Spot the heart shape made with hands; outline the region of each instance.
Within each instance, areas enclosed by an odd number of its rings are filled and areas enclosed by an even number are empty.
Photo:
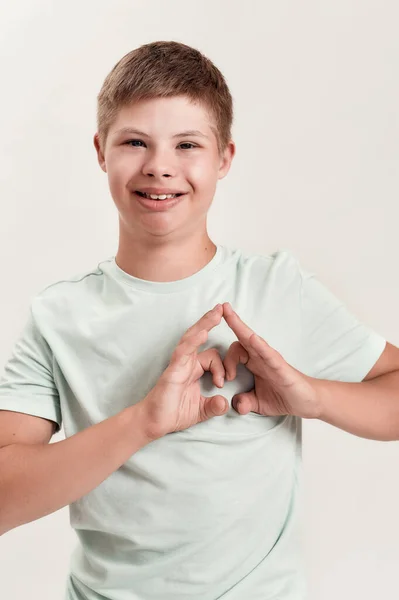
[[[233,381],[237,376],[237,368],[239,364],[246,366],[249,360],[249,354],[239,340],[235,340],[229,347],[223,360],[220,352],[220,348],[212,347],[198,353],[198,358],[204,372],[204,376],[207,372],[211,377],[213,385],[223,388],[225,381]],[[223,305],[223,312],[221,316],[224,318],[228,326],[234,331],[234,323],[229,318],[229,306],[231,311],[231,307],[228,302]],[[239,394],[232,397],[232,407],[238,412],[233,400],[239,400]],[[250,409],[248,412],[257,412]],[[208,376],[205,378],[208,380]]]

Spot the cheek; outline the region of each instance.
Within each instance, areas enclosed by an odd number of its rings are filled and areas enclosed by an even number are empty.
[[[214,163],[207,160],[201,160],[203,161],[198,161],[189,165],[186,165],[185,176],[188,181],[192,181],[193,185],[199,188],[204,189],[213,189],[215,185],[215,181],[217,180],[217,169],[216,171]]]
[[[122,190],[126,188],[133,176],[134,172],[132,164],[125,161],[117,161],[119,162],[111,163],[108,167],[108,176],[109,186],[111,190]]]

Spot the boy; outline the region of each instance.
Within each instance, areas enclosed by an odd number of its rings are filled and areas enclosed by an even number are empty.
[[[212,243],[207,233],[207,215],[219,179],[227,175],[236,149],[231,139],[232,97],[221,72],[197,50],[176,42],[153,42],[128,53],[109,73],[98,97],[98,131],[93,139],[101,169],[107,173],[110,191],[119,214],[119,244],[116,256],[100,262],[94,270],[48,286],[32,302],[30,317],[0,382],[0,465],[3,490],[0,506],[1,533],[70,505],[71,524],[78,536],[66,588],[65,600],[217,600],[300,600],[306,597],[298,524],[298,495],[301,452],[301,418],[320,418],[355,434],[374,439],[398,439],[399,421],[394,409],[398,385],[398,349],[356,319],[312,274],[304,271],[290,252],[283,250],[268,256],[249,255]],[[47,444],[63,422],[66,440]]]

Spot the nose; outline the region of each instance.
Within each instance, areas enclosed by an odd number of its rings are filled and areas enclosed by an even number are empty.
[[[158,177],[170,177],[175,175],[176,168],[173,164],[173,158],[166,152],[161,152],[159,151],[148,154],[144,162],[142,170],[143,174],[147,176]]]

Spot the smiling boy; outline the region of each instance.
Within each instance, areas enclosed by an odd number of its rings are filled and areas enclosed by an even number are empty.
[[[6,494],[2,498],[0,526],[2,533],[69,505],[71,524],[78,536],[67,582],[65,600],[217,600],[304,600],[307,595],[298,518],[302,418],[319,418],[371,439],[397,439],[399,418],[393,419],[398,383],[397,349],[353,316],[287,249],[262,257],[213,243],[207,232],[207,216],[219,180],[228,174],[236,148],[230,136],[233,114],[231,95],[221,72],[197,50],[176,42],[153,42],[130,52],[117,63],[106,79],[98,97],[98,130],[93,139],[100,167],[107,174],[110,191],[120,217],[118,254],[99,263],[93,270],[50,285],[33,300],[27,324],[6,367],[0,386],[0,465]],[[47,444],[63,423],[66,440]]]
[[[183,95],[167,97],[158,97],[139,100],[120,109],[107,130],[106,123],[99,123],[100,134],[95,135],[94,140],[100,166],[108,175],[109,188],[119,213],[119,244],[116,261],[120,268],[138,278],[159,282],[179,280],[191,275],[209,263],[216,251],[216,246],[209,237],[206,229],[207,215],[215,193],[217,181],[227,175],[235,150],[234,144],[230,139],[218,142],[224,147],[219,150],[216,134],[217,128],[206,106]],[[147,200],[142,194],[183,194],[175,199]],[[104,93],[99,95],[99,102],[105,102]],[[101,136],[105,142],[100,145]],[[227,125],[223,124],[221,128],[226,129]],[[226,110],[225,119],[230,112]]]

